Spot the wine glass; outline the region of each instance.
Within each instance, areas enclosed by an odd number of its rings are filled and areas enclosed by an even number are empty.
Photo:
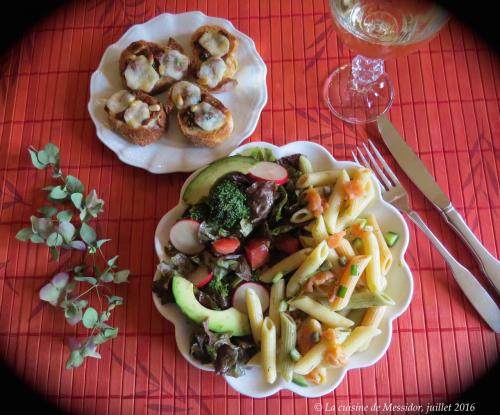
[[[342,66],[329,75],[324,85],[323,94],[326,103],[331,111],[342,120],[352,123],[365,123],[373,121],[390,108],[394,97],[394,90],[390,78],[384,71],[384,59],[391,58],[410,53],[437,34],[448,20],[449,16],[447,12],[433,2],[421,0],[329,0],[335,28],[342,42],[358,53],[351,64]]]

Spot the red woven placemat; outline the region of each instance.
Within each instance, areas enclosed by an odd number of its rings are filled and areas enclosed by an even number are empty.
[[[336,39],[326,2],[268,1],[189,1],[99,0],[91,2],[72,2],[36,26],[0,63],[0,235],[0,357],[60,408],[74,414],[243,414],[310,413],[361,413],[360,406],[421,405],[448,401],[479,379],[498,359],[498,336],[488,329],[465,299],[442,260],[425,237],[410,224],[411,242],[406,258],[414,274],[415,293],[409,310],[395,322],[392,342],[386,355],[371,368],[350,371],[336,391],[320,399],[304,399],[286,391],[263,400],[252,400],[229,389],[222,378],[190,367],[176,350],[172,326],[155,311],[151,299],[151,281],[156,263],[152,242],[156,223],[176,202],[185,174],[154,175],[123,164],[97,138],[86,109],[90,74],[96,68],[104,49],[132,25],[143,22],[160,13],[196,10],[231,20],[239,30],[251,35],[268,67],[268,102],[252,140],[264,140],[280,145],[290,141],[307,139],[324,145],[336,158],[347,158],[354,145],[368,137],[364,128],[351,128],[330,115],[320,96],[321,86],[329,71],[351,59],[351,52]],[[389,117],[424,161],[486,247],[497,257],[500,252],[500,203],[498,154],[500,142],[500,62],[497,55],[453,19],[437,38],[412,55],[387,62],[387,70],[395,82],[396,98]],[[76,371],[65,370],[65,338],[76,333],[51,306],[41,306],[37,292],[57,267],[48,263],[47,248],[18,243],[13,237],[44,199],[39,189],[48,179],[45,173],[32,168],[26,152],[29,145],[40,147],[50,140],[61,147],[64,170],[96,189],[106,202],[106,211],[98,222],[97,229],[114,240],[108,251],[121,253],[121,263],[131,269],[130,285],[116,289],[127,304],[116,310],[113,323],[120,328],[119,338],[101,348],[102,360],[92,359]],[[406,180],[414,206],[458,258],[477,273],[477,268],[468,252],[428,202]]]

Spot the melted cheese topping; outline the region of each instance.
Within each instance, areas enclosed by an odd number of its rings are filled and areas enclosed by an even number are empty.
[[[144,102],[139,100],[135,100],[124,113],[124,120],[130,127],[135,128],[142,126],[142,122],[150,117],[150,113],[148,105]]]
[[[205,49],[214,57],[221,57],[225,55],[229,52],[230,46],[230,41],[226,36],[219,32],[207,31],[200,37],[198,41],[201,46]]]
[[[177,109],[181,110],[189,107],[193,105],[198,104],[201,100],[201,92],[200,88],[192,83],[186,81],[182,81],[176,83],[172,88],[171,94],[171,98]]]
[[[188,68],[189,64],[189,58],[173,48],[164,54],[161,60],[160,71],[161,75],[171,77],[177,80],[181,79],[185,74]]]
[[[191,107],[191,111],[195,114],[194,120],[197,125],[201,128],[206,131],[213,131],[218,129],[224,125],[225,121],[225,117],[224,113],[216,108],[210,104],[206,102],[202,102],[199,104]]]
[[[135,100],[135,96],[126,90],[120,90],[112,95],[107,101],[106,106],[109,110],[111,112],[115,114],[120,113],[124,111],[128,108],[129,104]]]
[[[213,88],[217,86],[223,78],[227,67],[225,62],[220,58],[211,58],[202,63],[198,72],[198,76],[201,84],[205,85],[211,88]]]
[[[159,80],[159,75],[145,56],[139,55],[135,60],[129,63],[124,73],[127,85],[130,89],[137,90],[141,90],[145,92],[150,92]]]

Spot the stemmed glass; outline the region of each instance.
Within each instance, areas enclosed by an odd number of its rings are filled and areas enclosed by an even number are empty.
[[[389,77],[384,71],[384,59],[391,58],[410,53],[437,34],[447,21],[449,17],[448,13],[432,2],[424,0],[330,0],[330,6],[336,31],[342,42],[359,54],[353,59],[352,63],[339,68],[329,75],[324,85],[323,94],[326,103],[331,111],[339,118],[351,123],[365,123],[373,121],[390,108],[394,95],[393,85]]]

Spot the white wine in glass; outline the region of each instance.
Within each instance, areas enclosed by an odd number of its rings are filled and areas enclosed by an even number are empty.
[[[437,34],[448,20],[449,16],[442,8],[432,2],[425,0],[330,0],[330,6],[336,31],[341,41],[358,54],[349,65],[342,66],[329,75],[324,85],[323,92],[325,101],[331,111],[342,120],[352,123],[365,123],[373,121],[390,108],[394,97],[393,83],[384,71],[384,60],[410,53]]]

